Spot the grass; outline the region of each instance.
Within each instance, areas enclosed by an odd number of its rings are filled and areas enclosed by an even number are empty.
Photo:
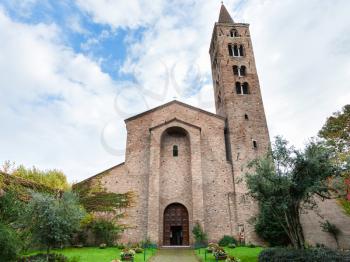
[[[82,248],[70,248],[58,249],[52,250],[52,252],[59,253],[64,255],[69,258],[79,258],[79,262],[110,262],[114,259],[120,259],[120,252],[122,251],[115,247],[111,247],[103,249],[96,247],[84,247]],[[140,253],[135,255],[134,262],[144,262],[144,253]],[[146,249],[146,262],[155,253],[155,249]],[[33,251],[24,255],[33,255],[42,252],[40,251]]]
[[[248,247],[238,247],[234,248],[224,248],[227,254],[235,257],[240,259],[241,261],[242,262],[254,262],[258,261],[258,257],[263,248],[259,247],[252,248]],[[216,262],[215,258],[211,253],[207,253],[206,256],[206,261],[205,258],[205,253],[206,249],[204,248],[200,248],[202,249],[196,250],[196,255],[204,262]]]

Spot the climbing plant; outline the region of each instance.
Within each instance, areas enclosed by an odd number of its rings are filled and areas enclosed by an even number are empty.
[[[109,192],[101,185],[101,181],[102,177],[99,177],[80,183],[73,185],[73,189],[78,195],[80,199],[80,202],[85,208],[88,212],[108,212],[114,215],[114,219],[116,220],[119,218],[123,217],[127,208],[131,207],[134,201],[135,194],[131,191],[124,193],[117,193]]]

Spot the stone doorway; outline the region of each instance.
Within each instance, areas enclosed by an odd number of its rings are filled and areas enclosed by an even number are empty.
[[[164,212],[164,216],[163,239],[163,246],[189,246],[189,219],[188,212],[185,206],[178,203],[174,203],[167,206]]]

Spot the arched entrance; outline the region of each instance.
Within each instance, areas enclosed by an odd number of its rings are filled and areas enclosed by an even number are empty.
[[[163,239],[163,245],[168,246],[172,245],[179,246],[183,245],[185,246],[189,245],[189,216],[186,207],[178,203],[174,203],[167,206],[164,212],[164,216]]]

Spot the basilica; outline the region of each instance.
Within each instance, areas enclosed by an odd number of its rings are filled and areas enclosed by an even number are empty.
[[[235,22],[223,4],[218,19],[214,25],[209,50],[211,64],[216,113],[212,113],[175,100],[129,118],[125,119],[127,134],[125,161],[80,183],[98,179],[107,191],[121,193],[133,191],[136,196],[135,204],[128,210],[123,222],[131,226],[123,233],[121,241],[128,242],[136,242],[148,238],[162,246],[188,246],[193,244],[194,240],[191,232],[194,225],[198,222],[207,234],[209,241],[217,241],[224,235],[230,235],[247,243],[263,244],[255,232],[252,220],[258,211],[258,204],[247,196],[247,188],[244,181],[248,162],[265,154],[270,147],[270,140],[250,33],[249,24]],[[306,214],[303,218],[306,238],[312,243],[328,243],[333,238],[320,230],[316,214]],[[334,217],[332,223],[344,223],[346,217],[339,209],[335,203],[322,204],[327,206],[325,214]],[[340,240],[349,243],[350,227],[348,222],[344,229],[344,238]]]

